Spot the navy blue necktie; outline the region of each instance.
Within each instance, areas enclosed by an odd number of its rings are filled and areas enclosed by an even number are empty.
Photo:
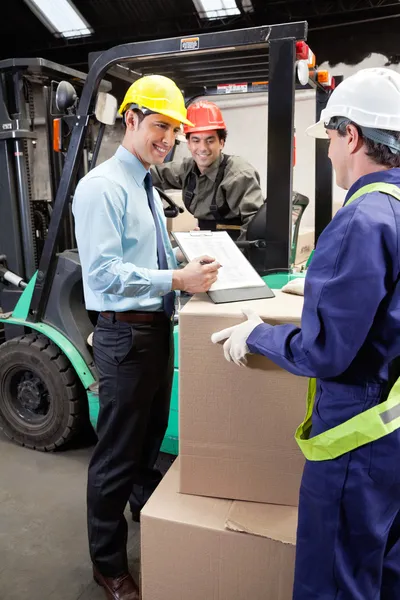
[[[148,199],[148,203],[153,216],[156,231],[157,251],[158,265],[160,270],[168,270],[169,268],[159,220],[154,200],[152,179],[150,173],[147,173],[144,180],[144,184]],[[174,312],[175,300],[175,291],[171,291],[163,296],[163,309],[169,319]]]

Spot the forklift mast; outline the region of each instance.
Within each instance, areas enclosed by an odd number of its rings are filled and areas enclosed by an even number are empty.
[[[32,199],[32,191],[29,179],[29,165],[28,144],[36,143],[37,136],[33,129],[32,123],[34,116],[32,89],[23,76],[23,71],[2,69],[3,60],[0,64],[0,169],[2,217],[0,223],[1,254],[6,256],[9,269],[26,279],[30,278],[36,270],[38,259],[34,241],[34,231]]]
[[[27,59],[11,59],[0,61],[0,204],[1,208],[0,231],[0,265],[28,282],[37,270],[44,245],[64,162],[64,154],[62,146],[57,153],[54,148],[53,123],[55,119],[67,120],[72,118],[57,108],[55,97],[58,84],[64,80],[71,81],[80,93],[85,82],[85,74],[39,58]],[[59,251],[75,247],[72,217],[67,201],[66,217],[61,226],[55,250]],[[4,312],[13,309],[23,290],[11,288],[0,283],[0,306]],[[77,175],[82,176],[85,172],[85,152],[78,157]],[[109,90],[111,86],[103,81],[102,90]]]

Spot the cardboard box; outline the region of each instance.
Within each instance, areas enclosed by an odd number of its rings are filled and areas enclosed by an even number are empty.
[[[178,466],[176,461],[142,511],[141,516],[141,578],[142,600],[291,600],[292,596],[297,518],[297,508],[239,502],[178,494]]]
[[[314,244],[315,232],[313,228],[305,228],[300,230],[298,237],[297,244],[296,253],[294,261],[294,265],[299,265],[307,261],[311,253],[314,248]]]
[[[192,214],[188,212],[184,205],[182,197],[182,190],[166,190],[166,193],[176,204],[184,209],[184,212],[179,214],[176,218],[167,218],[167,229],[169,233],[173,231],[190,231],[198,226],[198,221]]]
[[[304,460],[294,437],[295,430],[305,417],[308,379],[294,376],[280,368],[266,358],[258,355],[249,356],[247,369],[225,361],[221,344],[215,345],[209,340],[212,333],[243,321],[242,308],[249,305],[269,324],[290,323],[299,324],[304,298],[276,291],[276,298],[242,303],[213,304],[206,294],[196,296],[189,301],[179,315],[179,392],[181,492],[192,494],[296,506]]]

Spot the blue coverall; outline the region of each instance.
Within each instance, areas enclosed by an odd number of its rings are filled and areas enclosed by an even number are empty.
[[[320,237],[306,279],[301,328],[291,325],[270,326],[263,324],[256,327],[247,340],[250,352],[265,355],[286,370],[297,375],[317,378],[317,390],[312,420],[311,437],[342,423],[386,398],[396,358],[400,356],[400,201],[383,193],[373,192],[362,196],[339,211]],[[400,600],[400,429],[383,438],[361,447],[336,459],[318,462],[306,461],[301,485],[294,590],[293,600]],[[380,181],[400,185],[400,169],[391,169],[362,177],[349,189],[346,200],[364,185]]]

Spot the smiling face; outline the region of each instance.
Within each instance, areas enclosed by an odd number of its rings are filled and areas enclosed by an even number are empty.
[[[214,162],[219,156],[224,146],[224,141],[219,139],[217,131],[211,131],[190,133],[188,141],[188,147],[201,173]]]
[[[177,133],[180,131],[180,123],[170,117],[159,114],[151,114],[142,119],[139,116],[134,110],[129,110],[125,113],[126,127],[126,131],[123,145],[138,158],[147,169],[152,165],[162,164],[165,158],[174,145]]]

